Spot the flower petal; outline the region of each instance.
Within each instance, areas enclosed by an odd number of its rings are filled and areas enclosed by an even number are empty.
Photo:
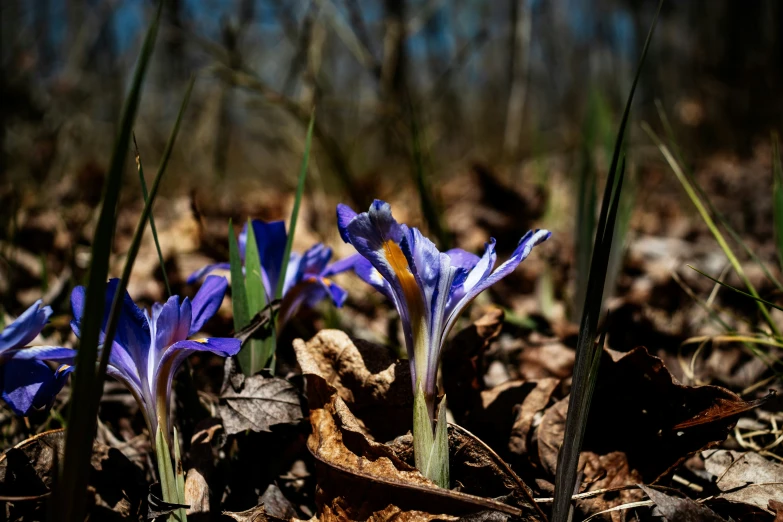
[[[187,357],[196,352],[203,351],[210,352],[225,357],[236,355],[241,347],[240,340],[233,338],[203,338],[205,339],[179,341],[167,348],[162,357],[154,379],[155,386],[154,395],[157,402],[168,406],[170,402],[172,379],[178,368]],[[164,428],[168,431],[168,424]],[[168,419],[163,419],[168,423]]]
[[[444,338],[451,329],[462,311],[477,295],[509,274],[527,257],[535,246],[548,239],[552,235],[548,230],[541,229],[527,232],[521,239],[511,257],[490,274],[484,267],[492,265],[484,263],[484,258],[494,256],[494,240],[488,244],[487,252],[492,251],[490,255],[486,254],[469,275],[465,282],[466,294],[457,302],[452,304],[448,319],[444,331]],[[478,273],[474,278],[474,272]]]
[[[13,360],[29,360],[56,361],[68,364],[73,364],[77,353],[75,349],[53,346],[32,346],[16,351],[13,355]]]
[[[267,292],[272,295],[277,287],[282,265],[282,261],[287,240],[287,235],[284,221],[277,221],[268,223],[261,220],[253,220],[252,223],[262,267],[267,277],[264,282],[268,287]],[[240,253],[244,259],[247,237],[247,225],[239,236],[239,245]]]
[[[346,258],[337,261],[327,266],[321,275],[327,277],[334,275],[353,269],[355,264],[364,258],[359,254],[354,254]]]
[[[187,284],[193,284],[204,276],[214,271],[221,270],[230,270],[230,263],[217,263],[208,265],[198,270],[189,276],[186,281]]]
[[[189,328],[188,335],[192,335],[200,330],[207,321],[215,315],[220,307],[226,292],[228,285],[226,278],[217,276],[208,276],[192,301],[192,321]]]
[[[351,242],[347,232],[347,228],[350,222],[357,216],[356,212],[346,205],[342,204],[338,204],[336,208],[338,229],[343,240],[347,243]]]
[[[0,354],[10,349],[14,349],[23,347],[37,337],[48,321],[52,313],[51,307],[47,306],[41,307],[43,300],[39,300],[34,303],[14,321],[5,328],[0,335]]]
[[[2,366],[3,378],[3,389],[2,396],[5,401],[17,415],[26,416],[33,411],[49,408],[55,397],[63,387],[71,367],[67,367],[64,371],[54,371],[44,362],[32,359],[28,360],[17,360],[11,359]]]

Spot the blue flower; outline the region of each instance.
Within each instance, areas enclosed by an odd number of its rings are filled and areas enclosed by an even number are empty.
[[[358,214],[343,204],[337,206],[338,228],[344,241],[353,245],[364,259],[355,263],[354,270],[365,281],[385,295],[396,307],[400,315],[412,373],[414,394],[419,390],[423,391],[431,419],[433,418],[439,357],[446,338],[461,313],[477,295],[513,271],[530,253],[532,248],[550,237],[550,232],[546,230],[530,231],[522,237],[510,258],[493,271],[496,261],[495,240],[491,237],[481,258],[458,248],[442,252],[417,229],[396,222],[392,215],[390,204],[375,199],[368,212]]]
[[[110,355],[107,374],[122,382],[136,398],[153,437],[159,425],[164,436],[169,437],[169,409],[173,376],[182,362],[194,352],[205,351],[224,356],[233,356],[240,350],[240,341],[233,338],[204,338],[189,340],[218,310],[227,289],[227,279],[217,276],[208,276],[192,302],[187,297],[181,300],[179,296],[171,296],[165,304],[155,303],[151,312],[138,308],[126,291],[122,304],[118,326]],[[74,317],[71,326],[76,335],[80,337],[80,326],[84,310],[85,288],[80,286],[72,290],[71,301]],[[103,328],[106,328],[112,301],[120,280],[111,279],[107,287]],[[45,356],[50,359],[73,361],[76,351],[63,349],[50,349]],[[103,344],[103,331],[100,338]]]
[[[39,350],[43,347],[26,348],[27,344],[37,337],[47,323],[53,311],[49,306],[41,307],[42,301],[38,300],[13,322],[0,333],[0,377],[3,399],[17,415],[27,416],[31,411],[48,408],[65,383],[67,376],[72,370],[72,366],[60,365],[54,369],[40,359]]]
[[[302,305],[312,307],[325,298],[330,298],[337,307],[342,307],[347,297],[347,292],[332,281],[331,277],[352,268],[358,257],[354,256],[328,265],[333,250],[319,242],[303,254],[291,253],[285,276],[281,306],[277,323],[282,327],[298,310]],[[281,274],[284,252],[287,240],[284,221],[266,222],[259,220],[253,220],[252,225],[257,244],[267,302],[271,302]],[[219,263],[206,266],[192,274],[186,281],[191,284],[212,271],[230,269],[230,263]],[[245,224],[238,238],[240,256],[244,262],[247,245],[247,224]]]

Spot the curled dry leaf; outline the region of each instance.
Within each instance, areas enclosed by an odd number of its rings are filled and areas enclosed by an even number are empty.
[[[748,504],[772,513],[772,509],[769,505],[769,501],[783,499],[783,464],[773,462],[754,452],[742,452],[726,450],[707,450],[703,454],[705,460],[704,464],[706,471],[717,477],[716,484],[721,492],[718,497],[731,502]]]
[[[22,442],[0,456],[0,497],[12,504],[11,519],[40,519],[41,514],[35,514],[36,506],[49,495],[57,469],[64,455],[65,430],[60,429],[44,432]],[[117,449],[95,441],[91,460],[92,470],[89,490],[91,495],[91,512],[96,519],[108,516],[108,512],[124,517],[135,517],[139,515],[147,488],[142,471]]]
[[[671,496],[646,486],[640,486],[649,497],[655,505],[659,515],[664,517],[668,522],[726,522],[725,520],[707,507],[687,498],[682,498]]]
[[[227,436],[250,430],[257,432],[270,431],[271,426],[279,424],[293,424],[299,422],[303,417],[300,397],[295,387],[285,379],[262,375],[246,377],[237,371],[230,357],[226,363],[226,378],[220,399],[219,410]]]
[[[327,383],[361,420],[366,435],[381,440],[388,440],[409,430],[412,424],[412,410],[413,398],[410,383],[410,367],[407,361],[398,361],[388,349],[362,340],[352,340],[344,332],[337,330],[322,330],[306,343],[298,338],[293,342],[299,364],[305,374],[317,375]],[[307,392],[313,409],[311,390]],[[318,404],[323,404],[323,398],[317,398]]]
[[[532,521],[540,520],[533,508],[524,509],[489,499],[436,487],[393,450],[411,446],[404,442],[392,445],[380,444],[367,437],[366,420],[355,417],[344,398],[352,401],[351,406],[367,404],[369,399],[358,399],[369,393],[387,391],[401,385],[410,395],[410,375],[396,370],[408,367],[390,358],[385,348],[362,342],[361,351],[343,332],[323,331],[307,343],[297,340],[294,344],[298,362],[306,379],[311,421],[313,432],[308,439],[308,448],[316,459],[319,473],[319,485],[316,497],[320,520],[409,520],[451,520],[455,516],[462,516],[490,510]],[[485,471],[491,466],[485,461],[470,469],[470,474]],[[450,445],[452,455],[461,451],[470,452],[469,445]],[[369,370],[364,364],[364,360],[385,361]],[[376,399],[374,406],[383,413],[383,402]],[[410,420],[412,412],[410,408],[405,413]],[[395,375],[406,380],[395,382]]]

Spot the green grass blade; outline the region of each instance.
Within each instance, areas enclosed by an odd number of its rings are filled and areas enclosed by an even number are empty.
[[[287,240],[282,261],[281,269],[279,278],[275,292],[275,299],[282,299],[283,289],[294,237],[297,224],[299,210],[304,191],[304,187],[307,174],[310,153],[315,119],[315,111],[312,111],[306,135],[305,145],[294,204],[289,225]]]
[[[717,279],[707,274],[696,268],[691,265],[687,265],[688,267],[717,284],[758,302],[764,303],[765,305],[770,306],[779,310],[783,311],[783,307],[782,306],[763,299],[759,297],[743,291],[735,287]]]
[[[245,267],[245,285],[248,308],[248,315],[251,317],[263,309],[267,303],[266,292],[262,272],[261,260],[260,260],[256,237],[250,219],[247,223],[248,229],[246,246]]]
[[[643,64],[648,51],[663,1],[661,0],[648,33],[619,127],[603,197],[589,272],[589,280],[580,325],[568,412],[564,434],[564,442],[558,455],[552,521],[557,522],[568,522],[573,516],[571,500],[577,481],[577,467],[598,370],[603,343],[595,344],[599,318],[602,310],[603,293],[611,251],[625,168],[625,160],[620,164],[620,157],[632,102]]]
[[[781,160],[777,133],[772,133],[772,157],[773,179],[774,224],[776,245],[781,266],[783,266],[783,167]]]
[[[230,272],[231,278],[231,294],[233,313],[234,328],[237,332],[244,328],[250,321],[250,316],[242,260],[240,256],[238,244],[234,231],[232,221],[229,220],[228,231]],[[249,343],[243,347],[237,355],[237,359],[244,374],[247,376],[253,375],[252,369],[253,365],[253,356],[251,344]]]
[[[643,128],[655,143],[670,166],[689,197],[738,275],[754,297],[759,297],[758,293],[745,273],[743,268],[702,202],[693,186],[668,148],[648,125],[643,124]],[[777,337],[781,337],[781,333],[769,313],[765,304],[757,300],[757,305],[772,333]]]
[[[710,212],[720,223],[732,238],[761,269],[769,281],[773,283],[779,291],[783,292],[783,283],[776,277],[772,274],[766,265],[747,244],[731,225],[728,220],[713,204],[708,196],[701,188],[697,182],[692,172],[687,169],[685,160],[677,144],[675,135],[671,124],[664,110],[660,100],[655,100],[657,111],[672,152],[684,173],[702,200],[707,206]]]
[[[174,474],[176,485],[177,497],[176,504],[185,505],[185,475],[182,461],[178,429],[177,431],[176,425],[173,429],[174,460]],[[185,522],[187,517],[185,508],[179,508],[175,513],[175,519],[179,522]]]
[[[267,296],[262,273],[262,267],[257,244],[257,240],[250,220],[248,220],[248,228],[245,263],[245,288],[246,292],[249,318],[254,316],[267,306]],[[245,364],[248,368],[248,374],[253,375],[265,367],[275,350],[275,338],[273,334],[263,339],[250,339],[242,350],[249,353]]]
[[[147,223],[152,215],[152,210],[160,185],[164,173],[179,130],[180,122],[189,101],[193,86],[193,81],[191,81],[186,91],[175,123],[164,151],[164,155],[153,182],[141,214],[127,254],[125,263],[118,287],[114,296],[108,322],[106,326],[105,335],[107,342],[114,337],[119,321],[123,299],[141,243]],[[111,345],[107,345],[102,352],[98,375],[99,382],[103,382],[111,351]],[[95,392],[100,396],[102,387]]]
[[[442,251],[451,248],[451,236],[444,228],[440,218],[441,213],[432,194],[431,187],[427,180],[427,160],[425,152],[426,143],[423,137],[423,130],[420,125],[416,106],[412,103],[408,94],[408,102],[410,118],[411,146],[411,152],[412,168],[420,198],[420,204],[423,215],[430,231],[437,237]]]
[[[126,100],[124,105],[103,191],[102,205],[94,235],[92,252],[79,347],[76,359],[76,368],[72,381],[71,404],[79,406],[70,408],[65,447],[64,464],[53,496],[49,516],[52,520],[71,521],[80,521],[84,519],[87,497],[86,492],[94,437],[97,425],[97,411],[100,397],[95,392],[102,384],[95,367],[98,353],[99,337],[104,315],[105,299],[110,258],[123,172],[128,153],[128,146],[141,94],[141,89],[156,39],[162,6],[161,1],[145,38]]]
[[[149,221],[162,273],[167,294],[170,297],[172,293],[166,270],[165,263],[159,241],[153,213],[151,213]],[[137,167],[145,205],[148,199],[148,191],[144,175],[139,149],[134,134],[133,138]]]

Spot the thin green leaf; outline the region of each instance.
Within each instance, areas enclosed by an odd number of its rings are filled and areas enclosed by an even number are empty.
[[[103,322],[109,263],[117,214],[119,196],[131,133],[141,94],[141,89],[156,39],[162,7],[161,1],[145,38],[128,95],[125,101],[104,187],[101,209],[93,239],[93,244],[79,348],[76,358],[76,368],[72,381],[71,405],[79,405],[70,409],[62,471],[55,490],[49,515],[52,520],[72,521],[84,519],[87,497],[86,492],[93,439],[97,425],[97,413],[100,396],[95,393],[102,381],[95,369],[98,352],[100,331]],[[110,347],[112,339],[107,336],[106,341]]]
[[[778,254],[782,267],[783,265],[783,165],[781,161],[778,138],[777,133],[773,133],[771,138],[772,142],[772,163],[774,184],[773,182],[774,214],[775,237]]]
[[[166,441],[166,437],[158,426],[155,436],[155,455],[157,460],[159,480],[161,485],[163,500],[170,504],[180,504],[175,473],[172,465],[171,454],[169,447]],[[168,516],[169,522],[176,522],[180,519],[176,514],[181,510],[177,510]]]
[[[250,321],[249,307],[242,261],[240,256],[238,244],[233,227],[233,222],[229,220],[228,231],[230,272],[231,278],[231,293],[234,328],[237,332],[243,329]],[[254,360],[253,362],[254,349],[253,342],[247,342],[236,356],[243,373],[247,376],[253,375]]]
[[[747,244],[740,235],[736,232],[727,219],[713,204],[709,197],[703,190],[697,182],[693,174],[688,168],[678,145],[676,139],[673,129],[660,101],[656,100],[656,108],[671,148],[672,153],[679,163],[684,174],[689,180],[699,196],[707,206],[711,214],[716,218],[729,234],[732,238],[761,269],[769,281],[770,281],[777,287],[779,291],[783,292],[783,283],[776,277],[772,274],[766,265]]]
[[[185,505],[185,476],[182,462],[178,431],[175,425],[173,429],[174,461],[174,472],[176,485],[177,497],[176,504]],[[175,521],[184,522],[187,520],[186,510],[183,508],[179,508],[175,513]]]
[[[434,440],[432,425],[423,390],[419,384],[414,397],[413,414],[413,430],[414,456],[416,468],[422,472],[428,478],[433,479],[428,474],[430,457]]]
[[[245,268],[245,285],[248,308],[248,315],[252,317],[263,310],[267,305],[267,296],[263,278],[262,267],[256,237],[250,220],[248,220],[247,228],[248,232],[246,245]],[[274,353],[276,340],[274,332],[264,339],[251,339],[243,349],[249,356],[246,360],[245,364],[248,368],[249,375],[253,375],[265,367]]]
[[[602,350],[603,336],[600,344],[595,343],[599,317],[602,311],[603,293],[611,251],[625,168],[625,159],[620,166],[620,157],[633,98],[645,58],[647,54],[663,1],[661,0],[650,28],[627,100],[619,128],[604,193],[589,273],[589,280],[580,325],[568,412],[565,428],[564,443],[558,455],[552,521],[557,522],[569,521],[573,515],[571,500],[577,481],[577,467]]]
[[[430,478],[442,488],[450,488],[449,469],[448,424],[446,417],[446,397],[444,396],[438,408],[438,419],[435,429],[435,434],[430,453],[426,476]]]
[[[119,324],[119,320],[127,287],[138,252],[140,248],[146,225],[151,215],[152,210],[169,157],[176,141],[182,117],[189,101],[193,86],[193,80],[190,81],[181,103],[178,115],[164,151],[164,156],[152,184],[150,192],[146,200],[127,254],[125,263],[117,289],[113,299],[108,321],[105,330],[106,343],[113,339]],[[111,344],[107,344],[101,354],[100,364],[98,372],[99,383],[103,383],[111,352]],[[102,384],[95,393],[100,398],[103,389]]]
[[[686,265],[690,268],[705,277],[711,280],[717,284],[729,289],[735,292],[751,299],[755,301],[760,302],[777,309],[783,311],[783,307],[782,306],[763,299],[759,297],[743,291],[735,287],[717,279],[705,273],[691,265]]]
[[[734,269],[753,296],[759,297],[755,288],[745,273],[740,262],[736,257],[699,197],[696,191],[684,173],[680,165],[667,147],[647,124],[643,124],[643,128],[655,143],[670,166],[705,223],[713,235]],[[756,301],[758,307],[773,334],[777,337],[781,337],[781,334],[764,303]]]
[[[165,263],[159,241],[154,218],[154,213],[150,213],[150,217],[149,222],[155,245],[167,294],[170,297],[172,293],[166,270]],[[139,150],[134,133],[133,138],[136,160],[138,172],[144,200],[145,204],[148,200],[148,192]]]
[[[427,180],[427,172],[426,143],[422,136],[423,132],[419,122],[417,109],[411,100],[408,93],[408,100],[411,138],[411,154],[412,168],[419,194],[422,213],[430,231],[437,237],[442,251],[449,249],[451,244],[451,237],[442,224],[440,218],[441,213],[432,194],[431,187]]]
[[[298,181],[296,195],[289,225],[288,235],[282,260],[281,271],[275,293],[275,299],[282,299],[285,277],[290,258],[293,241],[297,224],[299,210],[304,191],[304,187],[307,174],[310,152],[315,121],[315,110],[312,111],[306,135],[304,151]]]
[[[253,316],[264,308],[267,304],[266,290],[263,279],[261,262],[255,234],[253,229],[251,220],[248,219],[245,261],[245,285],[248,309],[248,315]]]
[[[229,219],[228,229],[229,253],[232,300],[234,329],[238,331],[248,324],[250,317],[244,281],[243,266],[242,260],[240,256],[238,244],[233,227],[233,223]]]

